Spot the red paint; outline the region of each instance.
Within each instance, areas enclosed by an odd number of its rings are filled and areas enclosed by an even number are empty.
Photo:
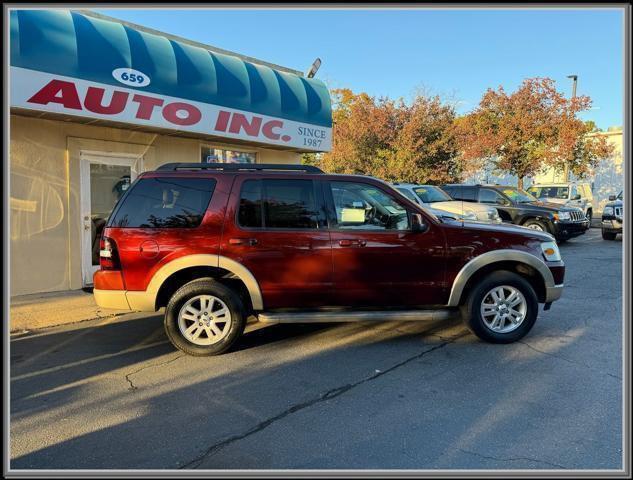
[[[84,105],[86,109],[92,112],[102,114],[120,114],[125,108],[129,94],[127,92],[115,91],[112,93],[112,97],[108,106],[103,106],[103,98],[105,93],[105,89],[96,87],[89,87],[86,94]]]
[[[235,134],[240,134],[242,129],[247,135],[252,136],[258,136],[261,126],[262,122],[262,118],[258,117],[252,117],[252,120],[250,122],[244,114],[234,113],[232,116],[231,123],[229,128],[229,132]]]
[[[160,228],[156,229],[124,228],[106,228],[103,234],[116,242],[126,290],[142,291],[146,289],[152,277],[162,266],[179,257],[194,254],[222,255],[242,264],[254,275],[262,291],[265,308],[335,306],[406,306],[443,305],[447,303],[453,282],[460,269],[475,256],[498,249],[522,250],[543,259],[539,243],[546,239],[542,234],[521,228],[500,228],[494,225],[478,224],[439,223],[420,207],[402,197],[398,200],[408,209],[422,215],[429,228],[426,232],[407,232],[338,230],[323,228],[316,230],[267,230],[244,229],[235,224],[241,185],[246,179],[261,178],[262,174],[247,172],[181,172],[148,172],[141,175],[148,177],[175,177],[190,176],[214,178],[217,182],[208,210],[200,226],[193,229]],[[370,178],[340,175],[335,180],[368,183],[392,195],[390,188],[380,181]],[[330,175],[310,174],[275,173],[274,178],[297,178],[328,182]],[[556,284],[563,283],[565,267],[562,262],[545,262],[552,271]],[[152,245],[152,258],[146,258],[140,252],[148,243]],[[99,273],[95,278],[95,284],[106,285]]]
[[[29,99],[27,102],[45,105],[49,103],[57,103],[61,104],[66,108],[80,110],[82,110],[81,102],[74,83],[55,79],[51,81]]]
[[[200,111],[196,106],[181,102],[174,102],[164,106],[162,113],[164,118],[168,121],[177,125],[186,126],[195,124],[199,122],[202,116]],[[187,113],[187,117],[182,117],[178,116],[178,112],[183,111]]]
[[[139,106],[136,114],[136,118],[146,120],[150,120],[153,113],[155,107],[163,106],[164,100],[157,98],[139,94],[135,94],[131,101],[139,103]]]

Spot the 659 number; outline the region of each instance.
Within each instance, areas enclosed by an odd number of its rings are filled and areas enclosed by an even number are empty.
[[[120,68],[115,70],[111,73],[115,79],[121,83],[132,86],[143,87],[149,85],[150,81],[149,77],[143,73],[139,71],[133,69],[127,68]]]

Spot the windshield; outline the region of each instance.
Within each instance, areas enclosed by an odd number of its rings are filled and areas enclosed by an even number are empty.
[[[541,198],[568,199],[569,189],[567,186],[542,186],[544,187],[536,186],[531,186],[527,191],[531,194],[537,198]]]
[[[423,203],[430,203],[446,201],[452,201],[452,198],[446,193],[438,187],[432,186],[425,186],[423,187],[416,187],[413,189]]]
[[[514,202],[519,203],[529,203],[539,200],[533,196],[525,191],[514,187],[506,187],[501,191]]]

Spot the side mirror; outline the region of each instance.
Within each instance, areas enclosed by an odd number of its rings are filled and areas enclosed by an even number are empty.
[[[579,200],[581,199],[581,195],[580,194],[576,194],[576,195],[572,197],[572,200]]]
[[[417,213],[411,213],[411,223],[412,231],[418,233],[422,233],[427,231],[429,227],[427,223],[425,223],[423,218],[421,214]]]
[[[610,201],[614,201],[616,200],[616,196],[614,195],[609,195],[608,200]]]

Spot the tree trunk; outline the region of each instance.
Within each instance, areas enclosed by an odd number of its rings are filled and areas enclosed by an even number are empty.
[[[524,177],[520,176],[519,178],[518,176],[518,185],[517,185],[519,189],[523,189]]]

